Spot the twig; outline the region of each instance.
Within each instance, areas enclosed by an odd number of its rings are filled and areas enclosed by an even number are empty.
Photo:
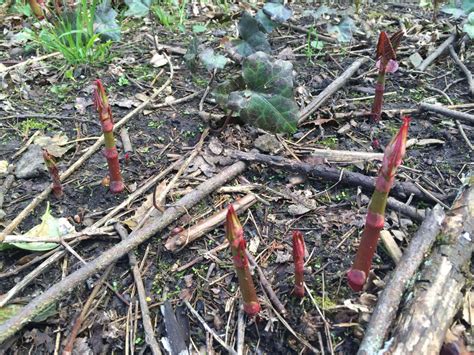
[[[244,355],[244,348],[245,342],[244,344],[245,336],[245,324],[243,307],[239,307],[237,323],[237,337],[236,344],[237,354],[242,355]]]
[[[206,330],[207,332],[211,334],[214,339],[230,354],[235,355],[237,355],[237,352],[233,349],[220,338],[216,333],[206,322],[201,316],[192,306],[187,300],[184,300],[184,303],[190,311],[198,320]]]
[[[282,314],[286,316],[287,312],[284,306],[280,301],[278,297],[274,291],[270,283],[267,279],[265,275],[253,256],[247,249],[246,254],[251,265],[256,268],[259,275],[260,282],[268,297],[273,304],[278,310]]]
[[[274,308],[269,300],[267,300],[267,305],[272,309],[274,313],[280,321],[293,336],[305,346],[315,354],[319,354],[321,352],[320,351],[313,347],[307,340],[297,333],[296,332],[288,323],[278,311]]]
[[[232,157],[243,161],[264,163],[271,166],[301,173],[315,177],[333,181],[340,181],[349,186],[360,186],[367,191],[373,191],[375,184],[375,178],[358,173],[344,170],[342,174],[340,169],[330,167],[322,165],[317,165],[299,162],[278,156],[272,156],[259,153],[249,153],[236,150],[227,150],[226,154]],[[416,197],[423,200],[432,202],[432,198],[428,196],[415,185],[409,182],[395,182],[391,192],[393,195],[398,196],[403,199],[407,199],[412,194]],[[431,195],[441,200],[447,197],[433,192]]]
[[[462,126],[462,125],[459,120],[456,120],[456,123],[460,132],[461,135],[470,149],[473,150],[474,150],[474,146],[473,145],[470,141],[465,132]],[[0,206],[1,208],[1,204]]]
[[[174,105],[183,103],[188,102],[197,97],[201,95],[204,91],[205,90],[201,90],[186,96],[182,98],[176,99],[172,101],[162,103],[154,105],[151,105],[152,108],[161,108]]]
[[[311,115],[314,112],[332,95],[343,86],[346,84],[346,83],[363,64],[367,62],[367,58],[363,57],[358,59],[347,68],[345,72],[344,72],[327,87],[315,98],[305,107],[300,111],[300,116],[298,122],[299,126],[306,121]]]
[[[48,54],[42,56],[31,58],[25,61],[8,67],[0,68],[0,74],[9,72],[10,71],[17,68],[31,64],[40,61],[61,55],[61,53],[59,52],[56,52]]]
[[[146,295],[144,286],[138,266],[135,254],[133,252],[129,252],[128,255],[130,267],[132,271],[135,282],[140,303],[140,308],[142,316],[142,320],[145,333],[145,339],[147,343],[150,347],[154,355],[160,355],[161,351],[158,343],[155,337],[148,306],[146,298]],[[128,238],[128,234],[125,228],[121,224],[115,224],[115,229],[122,239],[122,240],[126,240]]]
[[[73,353],[74,343],[88,312],[94,300],[101,288],[114,266],[114,264],[111,264],[96,283],[89,297],[83,307],[73,326],[70,334],[63,351],[62,355],[69,355]]]
[[[218,252],[228,248],[229,244],[228,244],[227,240],[222,244],[221,244],[214,248],[202,254],[202,256],[197,257],[192,260],[186,264],[183,265],[179,267],[172,271],[180,272],[185,270],[193,266],[198,263],[202,262],[202,261],[210,256],[215,254]]]
[[[427,67],[433,63],[449,46],[453,44],[456,38],[456,33],[452,33],[438,48],[428,55],[428,57],[423,60],[423,62],[418,65],[416,69],[420,71],[425,71]]]
[[[474,126],[474,116],[464,112],[462,112],[451,110],[441,105],[434,105],[425,103],[421,103],[419,107],[421,112],[422,111],[429,111],[438,113],[444,116],[450,117],[459,120],[469,123]]]
[[[120,131],[120,135],[123,146],[123,150],[126,154],[127,153],[133,152],[133,148],[130,137],[128,133],[128,129],[126,128],[122,128]]]
[[[303,33],[306,34],[312,33],[312,31],[300,26],[290,23],[283,23],[282,26],[293,30],[297,32]],[[317,39],[326,42],[333,43],[337,43],[337,39],[329,36],[323,35],[318,33],[317,35]]]
[[[421,271],[418,275],[419,282],[412,283],[414,288],[409,299],[404,307],[400,319],[396,320],[397,328],[392,331],[393,338],[390,342],[389,352],[393,354],[422,354],[438,354],[445,339],[446,333],[452,323],[462,301],[463,294],[462,290],[470,280],[469,267],[474,249],[474,242],[472,238],[474,234],[474,208],[474,192],[472,175],[466,179],[466,183],[451,209],[447,214],[439,234],[445,242],[437,245],[432,254],[424,263]]]
[[[353,111],[349,112],[345,112],[335,113],[334,116],[335,119],[352,118],[370,116],[371,111]],[[390,109],[382,110],[383,113],[390,114],[401,114],[399,115],[416,113],[420,110],[417,108],[412,109],[408,108],[400,108],[396,109]],[[466,108],[467,109],[474,108],[474,103],[466,104],[453,105],[445,106],[449,109],[455,110],[458,109],[462,109]]]
[[[378,300],[376,307],[372,315],[363,340],[359,349],[359,353],[375,354],[381,347],[398,309],[399,305],[409,281],[423,260],[426,252],[430,249],[438,234],[445,216],[445,213],[440,205],[436,205],[427,217],[415,234],[390,278]]]
[[[22,147],[16,152],[12,155],[11,160],[13,160],[20,155],[30,146],[33,141],[33,140],[42,132],[38,130],[30,137],[23,147]]]
[[[31,201],[29,205],[22,210],[15,218],[15,219],[8,224],[2,232],[2,234],[11,234],[26,217],[29,216],[34,209],[47,198],[52,191],[52,185],[50,185],[40,194]],[[168,61],[170,69],[170,75],[165,83],[151,95],[149,99],[131,111],[114,125],[114,131],[116,131],[127,123],[132,118],[137,115],[151,103],[172,81],[174,73],[173,67],[169,58],[165,55]],[[62,182],[70,176],[102,146],[104,139],[103,134],[83,155],[60,176]]]
[[[95,228],[89,227],[80,232],[76,232],[67,234],[61,237],[46,237],[30,235],[10,235],[0,236],[0,245],[3,243],[35,243],[39,242],[52,243],[57,243],[59,244],[63,241],[70,241],[89,238],[89,237],[99,235],[112,235],[113,228],[111,227]]]
[[[466,76],[471,94],[474,98],[474,82],[472,74],[468,68],[463,64],[455,51],[453,46],[451,44],[449,47],[450,54],[452,58],[460,68]]]
[[[387,202],[387,208],[393,211],[402,213],[403,214],[418,222],[422,222],[425,218],[425,210],[420,210],[414,207],[401,202],[396,199],[392,197],[388,197]],[[370,200],[369,197],[365,195],[361,195],[361,202],[364,204],[368,204]]]
[[[321,149],[310,149],[311,157],[320,157],[329,161],[336,162],[348,162],[346,163],[357,161],[370,161],[375,160],[382,161],[383,157],[383,153],[366,152],[352,151],[341,150]]]
[[[28,285],[33,281],[46,269],[57,262],[60,258],[64,256],[65,252],[64,250],[57,252],[47,259],[31,272],[24,277],[21,281],[17,283],[5,294],[0,297],[0,308],[4,306],[17,294]]]
[[[28,323],[39,313],[45,309],[65,294],[69,292],[88,278],[120,258],[165,228],[183,215],[190,209],[219,187],[231,180],[244,171],[246,167],[245,163],[241,162],[237,162],[221,171],[222,172],[199,185],[196,189],[182,198],[173,206],[165,210],[161,217],[151,221],[141,229],[133,231],[128,239],[117,244],[113,247],[103,252],[101,255],[53,286],[37,297],[19,311],[16,315],[12,317],[4,323],[0,325],[0,344]]]
[[[227,210],[222,210],[206,219],[191,227],[168,239],[165,244],[165,249],[175,252],[180,250],[190,243],[196,240],[202,236],[208,233],[219,225],[225,221]],[[240,212],[245,210],[252,206],[256,202],[256,198],[254,194],[249,194],[233,202],[233,206],[236,212]]]

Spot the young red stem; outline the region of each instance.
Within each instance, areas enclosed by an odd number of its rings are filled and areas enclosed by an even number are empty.
[[[63,188],[60,179],[59,172],[57,168],[56,164],[53,158],[45,148],[43,151],[43,156],[46,166],[47,167],[51,177],[52,183],[52,190],[55,197],[59,199],[63,196]]]
[[[382,108],[383,104],[383,97],[385,85],[385,68],[381,62],[377,81],[375,85],[375,95],[371,114],[372,120],[376,123],[380,121]]]
[[[238,277],[240,290],[242,295],[244,310],[247,315],[252,317],[259,313],[260,307],[252,277],[250,272],[248,260],[246,254],[246,243],[243,234],[243,229],[232,205],[229,205],[225,226],[226,232],[226,238],[228,239],[233,259],[234,266]]]
[[[96,85],[97,87],[94,93],[94,99],[95,105],[98,111],[104,137],[104,143],[105,145],[104,154],[107,160],[109,170],[110,182],[109,188],[112,193],[119,193],[123,191],[125,186],[122,179],[118,157],[118,153],[115,145],[115,141],[113,133],[113,122],[111,110],[105,90],[100,80],[96,80]]]
[[[42,2],[35,0],[29,0],[29,4],[32,11],[35,16],[40,20],[44,19],[45,17],[43,9],[41,5],[42,5]]]
[[[384,224],[384,215],[389,192],[393,184],[396,170],[400,164],[405,153],[405,149],[410,117],[404,117],[402,126],[397,134],[386,147],[381,168],[378,175],[376,182],[375,190],[370,201],[364,229],[357,253],[353,264],[347,275],[350,287],[355,291],[361,291],[365,283],[371,267],[373,256],[375,252],[380,234]]]
[[[300,231],[296,230],[292,234],[293,257],[295,269],[295,284],[293,294],[298,297],[304,297],[305,292],[304,287],[304,260],[305,248],[303,235]]]

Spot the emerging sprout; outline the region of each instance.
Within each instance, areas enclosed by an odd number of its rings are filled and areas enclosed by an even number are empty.
[[[304,289],[304,262],[305,248],[303,235],[300,231],[296,230],[292,234],[293,257],[295,269],[295,284],[293,294],[298,297],[304,297],[305,290]]]
[[[349,286],[355,291],[361,291],[365,283],[371,267],[372,259],[376,249],[380,233],[384,226],[384,217],[385,209],[389,192],[393,184],[396,170],[405,154],[406,144],[410,119],[409,117],[404,117],[402,126],[397,134],[387,146],[385,150],[382,165],[377,178],[375,188],[368,209],[365,226],[356,256],[352,267],[347,274]]]
[[[94,103],[97,110],[98,111],[104,137],[104,141],[105,145],[104,154],[107,160],[109,169],[110,183],[109,188],[112,193],[121,193],[124,189],[124,185],[121,174],[118,158],[118,153],[115,144],[115,140],[113,134],[113,127],[114,127],[110,105],[104,88],[100,80],[96,80],[96,89],[94,93]]]
[[[225,224],[226,234],[226,238],[228,239],[232,254],[234,266],[238,277],[240,289],[242,296],[244,310],[247,315],[252,317],[259,313],[260,309],[260,305],[257,297],[256,292],[250,271],[248,259],[246,255],[246,243],[243,234],[243,230],[236,213],[232,205],[229,205]]]
[[[58,169],[55,162],[53,158],[45,148],[43,151],[43,156],[46,166],[47,167],[51,177],[52,183],[52,190],[55,197],[59,199],[63,196],[63,188],[61,183]]]
[[[375,96],[371,115],[373,120],[377,122],[380,120],[382,108],[385,85],[385,72],[394,73],[398,68],[398,63],[396,60],[396,51],[404,35],[404,31],[398,31],[389,38],[386,32],[381,32],[378,40],[376,56],[377,64],[379,71],[377,82],[375,85]]]

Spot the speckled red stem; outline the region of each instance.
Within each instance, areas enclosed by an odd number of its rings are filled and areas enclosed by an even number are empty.
[[[355,291],[361,291],[365,283],[371,267],[373,257],[375,253],[380,233],[384,226],[384,215],[389,192],[393,184],[396,170],[400,164],[405,153],[406,142],[410,117],[404,117],[404,121],[398,133],[386,147],[381,168],[378,176],[376,182],[375,190],[370,201],[364,229],[357,253],[353,264],[347,275],[349,286]]]
[[[98,111],[104,137],[104,145],[105,143],[104,155],[107,160],[109,170],[110,182],[109,190],[113,193],[119,193],[123,191],[125,187],[123,181],[120,170],[120,167],[118,159],[118,153],[115,144],[115,139],[113,133],[113,122],[111,110],[105,90],[100,80],[96,80],[97,87],[95,93],[94,92],[95,105]]]
[[[43,157],[46,165],[50,174],[50,175],[52,182],[52,190],[55,197],[59,199],[63,196],[63,189],[60,178],[58,169],[54,160],[47,150],[43,150]]]
[[[298,297],[304,297],[305,292],[304,287],[304,260],[305,248],[303,236],[301,232],[296,230],[297,231],[293,231],[292,240],[293,252],[293,256],[295,271],[295,284],[293,294]]]
[[[238,276],[240,290],[242,295],[244,311],[249,316],[253,317],[260,312],[260,307],[252,277],[250,272],[248,260],[246,254],[246,243],[243,234],[243,229],[232,205],[229,205],[225,226],[226,230],[226,238],[228,239],[232,254],[233,261],[237,276]]]

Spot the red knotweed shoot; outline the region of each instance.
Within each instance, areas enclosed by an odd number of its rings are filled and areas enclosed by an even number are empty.
[[[55,197],[59,199],[63,196],[63,188],[61,183],[58,169],[55,162],[53,158],[45,148],[43,151],[43,156],[46,166],[47,167],[51,177],[52,183],[52,190]]]
[[[383,96],[385,85],[385,72],[394,73],[398,68],[398,63],[396,60],[396,51],[404,35],[404,31],[398,31],[389,38],[386,32],[381,32],[379,36],[376,55],[377,65],[379,72],[376,84],[375,85],[375,96],[371,115],[373,120],[376,122],[380,121],[383,101]]]
[[[242,295],[244,311],[247,315],[252,317],[259,313],[261,308],[257,297],[256,292],[250,271],[248,259],[246,255],[246,243],[243,234],[243,229],[232,205],[229,205],[225,224],[226,236],[229,242],[233,259],[234,266],[238,277],[240,289]]]
[[[30,7],[33,13],[39,20],[43,20],[45,17],[44,6],[44,2],[41,0],[28,0],[29,2]]]
[[[299,230],[294,230],[292,235],[293,257],[295,269],[295,284],[293,294],[298,297],[304,297],[305,292],[304,287],[304,263],[305,247],[303,235]]]
[[[393,184],[396,170],[401,163],[405,153],[410,117],[404,117],[402,126],[397,134],[387,146],[385,150],[382,165],[377,178],[374,191],[369,206],[364,229],[357,253],[353,264],[347,275],[350,287],[355,291],[361,291],[365,283],[370,270],[373,256],[375,252],[379,237],[384,225],[384,215],[389,192]]]
[[[105,145],[104,154],[107,160],[109,169],[110,183],[109,188],[112,193],[119,193],[123,191],[125,187],[122,178],[118,158],[118,153],[115,144],[115,139],[113,133],[113,129],[114,125],[111,110],[105,90],[100,80],[96,80],[96,89],[94,93],[94,103],[97,110],[98,111],[104,137],[104,141]]]

